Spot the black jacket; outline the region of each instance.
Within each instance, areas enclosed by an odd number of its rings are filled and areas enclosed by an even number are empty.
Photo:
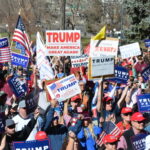
[[[32,119],[31,120],[27,125],[28,126],[23,127],[25,128],[20,131],[16,132],[11,136],[7,135],[6,138],[6,145],[4,149],[5,150],[11,150],[13,145],[12,145],[14,141],[25,141],[26,140],[33,129],[36,123],[36,121],[34,118]]]

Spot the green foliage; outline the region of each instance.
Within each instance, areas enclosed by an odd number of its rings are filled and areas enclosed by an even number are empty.
[[[150,0],[124,0],[124,6],[128,14],[130,19],[131,19],[131,24],[129,28],[125,31],[125,34],[126,38],[130,40],[130,42],[137,41],[139,41],[150,38]]]

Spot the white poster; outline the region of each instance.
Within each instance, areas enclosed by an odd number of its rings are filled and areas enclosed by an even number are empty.
[[[101,57],[96,57],[92,58],[92,71],[91,73],[92,77],[102,76],[109,75],[115,74],[114,73],[114,58],[111,56],[105,56]]]
[[[122,60],[123,59],[135,56],[141,55],[141,52],[140,47],[138,42],[134,43],[122,46],[119,47],[121,55]]]
[[[59,101],[63,101],[76,95],[81,93],[80,86],[79,88],[78,82],[75,77],[73,73],[72,75],[70,75],[60,80],[56,81],[56,82],[49,85],[47,85],[48,92],[49,92],[52,98],[57,100]]]
[[[71,58],[72,69],[73,68],[84,66],[87,67],[88,65],[89,59],[88,55],[84,55],[86,54],[79,56],[73,56],[69,57]]]
[[[46,31],[46,44],[47,52],[47,56],[78,56],[80,55],[81,43],[81,35],[79,30],[55,30],[51,31]]]
[[[102,55],[111,56],[109,55],[113,56],[117,56],[118,48],[119,40],[115,38],[108,38],[105,40],[100,40],[102,41],[96,40],[92,40],[91,38],[90,47],[90,56],[93,57],[98,57]]]

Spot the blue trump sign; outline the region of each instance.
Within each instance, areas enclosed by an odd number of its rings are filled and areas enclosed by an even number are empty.
[[[123,67],[119,66],[115,66],[115,77],[111,78],[108,79],[108,80],[119,83],[123,83],[126,84],[129,78],[129,73],[127,69]]]
[[[148,67],[144,69],[141,73],[142,76],[145,81],[148,81],[150,76],[150,66],[148,66]]]
[[[20,96],[24,95],[27,90],[27,88],[24,83],[23,86],[20,82],[20,81],[16,76],[12,76],[8,81],[9,84],[13,91],[16,96],[16,97],[20,97]]]
[[[142,95],[138,95],[137,98],[138,108],[140,112],[149,112],[150,110],[150,94],[146,94]]]
[[[3,38],[1,39],[0,40],[0,48],[8,47],[9,46],[8,39],[9,38]]]
[[[29,58],[25,56],[15,53],[12,53],[12,65],[21,66],[24,68],[27,68],[29,60]]]
[[[145,44],[145,47],[150,47],[150,39],[146,39],[148,40],[144,40]]]
[[[39,140],[29,141],[15,142],[13,144],[13,149],[16,150],[51,150],[50,143],[48,139],[44,139],[46,140]]]
[[[138,134],[132,137],[131,138],[132,143],[134,150],[145,150],[145,139],[147,135],[148,134],[142,133],[140,134]]]

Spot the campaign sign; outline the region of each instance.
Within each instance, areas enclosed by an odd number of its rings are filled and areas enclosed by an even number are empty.
[[[3,133],[5,130],[5,114],[1,112],[0,113],[0,133]]]
[[[9,38],[1,38],[0,41],[0,48],[8,47],[9,46],[8,39]]]
[[[47,139],[43,140],[40,140],[26,141],[13,142],[13,146],[14,150],[52,150],[50,145],[50,141]]]
[[[138,95],[137,98],[138,108],[140,112],[150,112],[150,94],[145,94],[143,95]]]
[[[114,74],[114,57],[110,56],[105,56],[101,57],[93,57],[92,60],[92,71],[91,73],[92,77],[102,76],[106,75],[110,75]]]
[[[123,67],[119,66],[115,66],[115,76],[116,77],[107,79],[114,82],[126,84],[129,78],[129,73],[127,69]]]
[[[115,38],[106,38],[106,40],[100,40],[102,41],[96,40],[92,40],[91,38],[90,47],[90,56],[93,57],[98,57],[102,55],[117,56],[118,48],[119,40]]]
[[[81,43],[81,35],[79,30],[56,30],[52,31],[46,31],[46,44],[47,52],[47,56],[78,56],[80,55]]]
[[[147,135],[148,134],[140,133],[142,134],[138,134],[132,137],[131,136],[131,141],[133,145],[134,150],[145,150],[145,139]]]
[[[145,81],[148,81],[150,78],[150,66],[148,66],[148,67],[144,69],[141,73],[142,76]]]
[[[55,99],[59,101],[63,101],[76,95],[80,93],[81,93],[81,92],[78,82],[73,74],[71,75],[70,75],[60,80],[56,81],[56,82],[49,85],[47,85],[47,89],[50,94],[53,100],[54,99]]]
[[[23,86],[20,81],[16,76],[12,76],[8,81],[8,83],[12,89],[14,93],[16,96],[17,97],[19,97],[23,95],[23,93],[24,95],[27,90],[27,88],[24,83]]]
[[[11,56],[12,60],[12,65],[21,66],[24,68],[27,68],[29,60],[29,58],[27,57],[16,53],[12,53],[12,58]]]
[[[29,113],[33,112],[37,107],[38,105],[39,91],[38,89],[33,89],[35,90],[31,90],[33,91],[26,96],[27,112]]]
[[[121,55],[122,60],[123,59],[135,56],[141,55],[141,52],[140,47],[138,42],[134,43],[122,46],[119,47]]]
[[[87,67],[88,66],[88,62],[89,58],[88,60],[88,55],[84,55],[86,54],[79,56],[72,56],[70,57],[71,59],[72,68],[75,68],[83,66]]]
[[[144,40],[145,44],[145,47],[150,47],[150,39],[146,39],[148,40]]]

